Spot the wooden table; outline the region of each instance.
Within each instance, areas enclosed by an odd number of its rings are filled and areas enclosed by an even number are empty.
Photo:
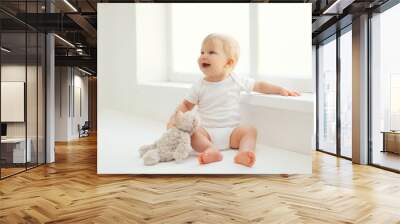
[[[383,151],[381,152],[390,152],[398,154],[400,154],[400,131],[384,131],[380,132],[383,133]]]

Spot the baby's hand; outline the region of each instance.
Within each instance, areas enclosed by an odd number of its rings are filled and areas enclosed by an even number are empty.
[[[283,88],[282,88],[279,94],[283,96],[300,96],[300,93],[299,93],[295,91],[290,91]]]
[[[167,130],[173,127],[175,127],[175,123],[170,121],[171,122],[168,122],[167,126]]]

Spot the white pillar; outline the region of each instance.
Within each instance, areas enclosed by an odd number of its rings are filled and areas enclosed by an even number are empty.
[[[46,97],[46,163],[51,163],[55,162],[55,146],[54,142],[55,128],[55,47],[54,34],[50,33],[46,35]],[[54,12],[54,5],[50,1],[46,1],[47,12]]]
[[[352,82],[352,93],[353,97],[352,102],[352,162],[360,164],[368,164],[368,81],[368,15],[364,14],[354,19],[352,25],[352,71],[353,75]]]
[[[54,50],[55,46],[54,41],[54,35],[50,33],[51,34],[47,34],[46,39],[47,50],[46,53],[47,66],[46,77],[46,87],[47,85],[46,100],[47,105],[46,112],[46,152],[46,163],[51,163],[55,161],[55,147],[54,143],[55,125],[55,66],[55,57]]]

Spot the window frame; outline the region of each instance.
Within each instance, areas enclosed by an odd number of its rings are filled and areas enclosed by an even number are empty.
[[[249,26],[249,68],[247,72],[241,74],[257,80],[267,81],[279,85],[289,81],[287,88],[294,89],[301,89],[301,92],[308,93],[314,93],[313,78],[313,74],[306,78],[298,78],[287,76],[275,76],[261,73],[259,70],[259,64],[258,60],[259,54],[259,31],[258,27],[259,23],[259,4],[253,3],[249,3],[249,16],[248,20]],[[200,72],[186,73],[173,71],[173,57],[172,25],[172,4],[168,4],[166,8],[166,16],[167,14],[166,22],[167,26],[166,33],[168,46],[167,47],[167,82],[175,82],[192,83],[198,80]],[[312,45],[310,45],[310,52],[312,49]],[[310,70],[312,74],[312,69],[310,69]]]

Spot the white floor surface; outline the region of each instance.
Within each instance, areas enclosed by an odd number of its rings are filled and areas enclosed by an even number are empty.
[[[196,152],[193,152],[191,156],[181,163],[171,162],[162,163],[152,166],[144,166],[142,160],[139,156],[138,149],[142,144],[149,144],[159,138],[165,129],[165,124],[159,121],[122,114],[110,111],[102,113],[98,129],[98,149],[98,163],[97,165],[99,174],[310,174],[312,165],[312,156],[277,148],[273,148],[262,145],[257,145],[256,152],[256,164],[251,168],[236,164],[232,161],[237,151],[235,150],[223,150],[223,160],[219,162],[202,165],[198,163]]]

